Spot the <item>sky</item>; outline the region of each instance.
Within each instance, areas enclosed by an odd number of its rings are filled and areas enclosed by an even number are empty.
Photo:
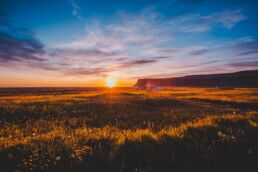
[[[172,77],[199,74],[224,73],[258,69],[258,0],[156,0],[115,0],[111,1],[103,0],[0,0],[0,87],[41,86],[104,86],[106,81],[111,79],[116,81],[119,86],[132,86],[140,78],[157,78]]]

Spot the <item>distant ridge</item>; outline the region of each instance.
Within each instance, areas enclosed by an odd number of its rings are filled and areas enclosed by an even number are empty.
[[[215,74],[195,75],[191,75],[182,77],[162,78],[153,78],[139,79],[135,85],[134,86],[140,89],[150,89],[158,87],[191,87],[233,87],[246,88],[244,87],[251,88],[258,88],[258,70],[252,70],[248,71],[242,71],[233,73]]]

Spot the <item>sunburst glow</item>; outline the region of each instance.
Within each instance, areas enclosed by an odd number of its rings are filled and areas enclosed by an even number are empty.
[[[111,88],[115,86],[116,84],[115,80],[111,78],[108,78],[106,81],[106,86],[107,86]]]

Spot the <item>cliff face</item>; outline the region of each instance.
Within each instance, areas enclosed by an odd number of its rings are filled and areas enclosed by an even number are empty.
[[[174,86],[183,87],[241,87],[239,88],[249,87],[258,88],[258,70],[254,70],[252,71],[244,71],[233,73],[219,74],[197,75],[193,75],[181,77],[166,78],[148,79],[139,79],[135,85],[134,86],[140,89],[150,89],[156,87],[176,87]]]

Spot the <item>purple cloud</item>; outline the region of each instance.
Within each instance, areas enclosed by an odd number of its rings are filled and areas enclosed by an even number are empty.
[[[232,47],[233,51],[237,52],[237,56],[241,56],[254,55],[258,56],[258,43],[252,40],[246,40],[248,41],[241,42],[236,45]]]
[[[230,67],[235,67],[239,68],[244,67],[257,67],[258,69],[258,61],[249,61],[245,62],[236,62],[228,64]]]
[[[16,61],[16,62],[33,61],[43,61],[43,60],[40,56],[44,54],[45,53],[44,46],[37,38],[35,38],[33,33],[29,30],[25,28],[21,28],[11,25],[6,15],[5,14],[0,12],[0,63],[6,63]]]
[[[74,75],[76,76],[81,75],[92,76],[107,75],[108,72],[110,72],[110,69],[100,68],[87,69],[81,68],[77,68],[73,69],[68,69],[64,71],[65,76],[66,75],[71,75],[69,76]]]
[[[208,50],[206,49],[202,49],[200,50],[194,50],[190,52],[190,55],[197,56],[198,56],[208,53]]]
[[[155,60],[148,60],[144,59],[146,60],[133,60],[126,62],[123,63],[119,65],[121,68],[130,67],[138,66],[139,65],[143,65],[147,64],[154,63],[157,61]]]

